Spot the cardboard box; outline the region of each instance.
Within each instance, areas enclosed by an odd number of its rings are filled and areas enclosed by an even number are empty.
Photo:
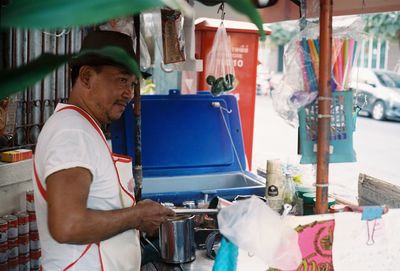
[[[8,151],[0,153],[1,161],[6,162],[15,162],[23,160],[31,159],[32,157],[32,150],[26,149],[17,149],[19,150]]]

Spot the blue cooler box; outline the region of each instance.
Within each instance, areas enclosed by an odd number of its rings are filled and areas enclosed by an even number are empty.
[[[215,98],[208,92],[200,92],[196,95],[182,95],[176,90],[171,90],[169,95],[146,95],[141,97],[142,105],[142,144],[143,184],[142,197],[161,202],[172,202],[179,205],[184,201],[191,200],[195,201],[218,196],[231,200],[238,195],[247,195],[254,194],[260,196],[265,196],[265,183],[262,178],[246,170],[246,162],[237,99],[231,95],[223,95]],[[111,130],[112,148],[114,152],[135,157],[134,138],[134,120],[132,104],[130,104],[119,121],[112,123]]]

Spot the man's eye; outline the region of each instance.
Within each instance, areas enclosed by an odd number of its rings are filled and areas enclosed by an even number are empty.
[[[125,78],[119,78],[119,82],[122,83],[126,83],[128,80]]]

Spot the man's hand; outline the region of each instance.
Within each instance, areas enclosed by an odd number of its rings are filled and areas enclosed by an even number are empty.
[[[161,223],[165,222],[169,218],[174,216],[176,214],[169,208],[167,208],[156,202],[149,200],[144,200],[140,202],[133,208],[137,218],[139,218],[135,220],[139,222],[139,224],[134,226],[139,230],[148,234],[153,235],[158,229]]]

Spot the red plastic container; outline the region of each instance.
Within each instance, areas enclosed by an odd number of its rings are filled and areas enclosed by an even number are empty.
[[[223,21],[231,41],[232,51],[232,55],[235,71],[236,78],[239,83],[231,93],[238,97],[239,104],[240,116],[242,127],[246,157],[251,171],[253,139],[255,103],[256,91],[256,82],[258,58],[258,51],[259,37],[258,30],[254,24],[248,23],[228,21]],[[220,20],[207,19],[196,24],[195,28],[196,36],[196,59],[203,59],[203,72],[199,73],[198,80],[198,90],[209,90],[209,86],[206,81],[207,56],[212,47],[215,34],[220,24]],[[266,34],[270,34],[271,30],[265,30]]]

